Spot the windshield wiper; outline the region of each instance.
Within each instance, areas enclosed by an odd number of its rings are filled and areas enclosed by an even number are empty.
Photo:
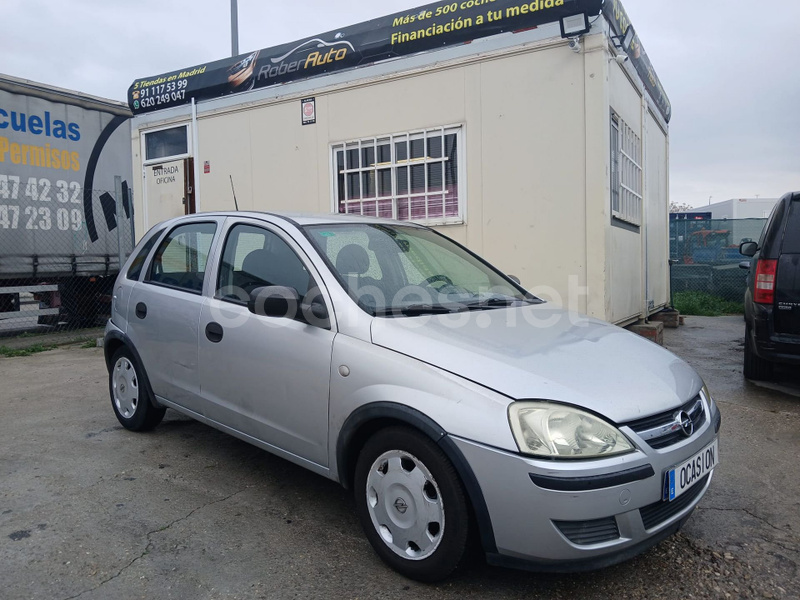
[[[477,300],[465,303],[464,306],[470,310],[479,310],[485,308],[495,308],[515,306],[519,304],[524,304],[531,303],[531,300],[511,297],[497,296],[484,299]]]
[[[376,312],[375,316],[417,316],[431,314],[447,314],[468,311],[507,307],[538,303],[536,299],[523,299],[505,296],[495,296],[489,298],[465,302],[456,302],[447,305],[441,304],[412,304],[404,306],[388,307]]]
[[[441,305],[419,304],[413,304],[399,308],[400,313],[406,316],[414,316],[428,314],[445,314],[459,312],[459,307]]]
[[[378,316],[417,316],[429,314],[447,314],[464,310],[457,306],[434,305],[428,304],[411,304],[406,306],[388,307],[378,312]]]

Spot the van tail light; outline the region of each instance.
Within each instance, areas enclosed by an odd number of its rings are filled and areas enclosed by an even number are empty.
[[[777,260],[759,259],[757,264],[755,280],[755,285],[754,302],[764,304],[774,304],[775,281],[777,265]]]

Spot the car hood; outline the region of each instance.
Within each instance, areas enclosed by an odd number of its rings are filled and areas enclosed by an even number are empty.
[[[519,307],[405,318],[374,318],[371,329],[374,344],[412,357],[485,386],[514,399],[543,399],[578,405],[600,414],[618,424],[678,407],[696,394],[702,385],[701,378],[688,364],[656,344],[616,326],[543,304]]]

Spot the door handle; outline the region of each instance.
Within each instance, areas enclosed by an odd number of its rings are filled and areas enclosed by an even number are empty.
[[[218,323],[214,322],[210,322],[206,325],[205,332],[206,336],[211,342],[216,343],[220,342],[223,337],[223,330],[222,326]]]
[[[146,317],[147,313],[147,308],[145,304],[141,302],[138,302],[135,308],[135,313],[138,318],[143,319]]]

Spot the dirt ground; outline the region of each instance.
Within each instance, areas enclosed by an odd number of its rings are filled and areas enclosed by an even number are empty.
[[[682,532],[634,560],[599,572],[576,575],[545,575],[473,565],[434,587],[412,582],[387,569],[375,556],[359,528],[348,493],[331,482],[215,430],[171,412],[153,433],[137,434],[121,429],[110,408],[102,350],[71,346],[20,358],[0,358],[0,597],[61,599],[206,598],[637,598],[798,598],[800,589],[800,375],[786,369],[775,384],[754,385],[741,376],[743,329],[742,317],[688,318],[686,326],[665,332],[666,345],[697,368],[710,387],[723,415],[719,465],[711,488]]]

